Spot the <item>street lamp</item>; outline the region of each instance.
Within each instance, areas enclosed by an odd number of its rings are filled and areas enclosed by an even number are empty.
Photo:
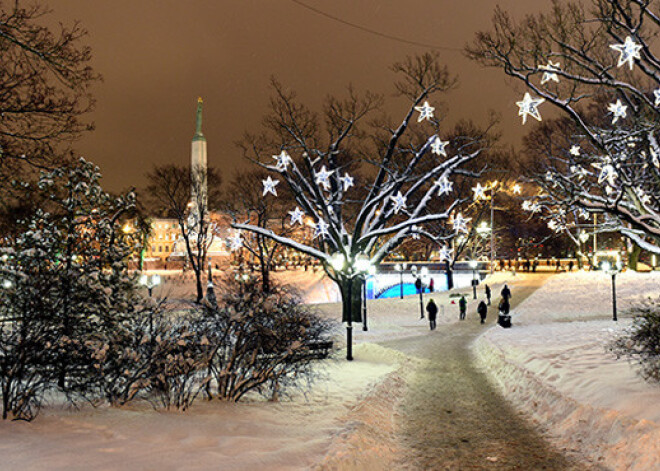
[[[603,262],[602,268],[606,273],[612,277],[612,295],[613,317],[613,321],[617,321],[616,289],[615,283],[616,275],[621,272],[622,268],[621,262],[617,262],[617,264],[613,266],[608,262]]]
[[[406,269],[407,267],[407,263],[399,264],[398,262],[394,267],[395,271],[399,272],[400,276],[400,299],[403,299],[404,294],[403,281],[403,273]]]
[[[412,275],[419,281],[419,287],[418,291],[420,298],[420,319],[424,318],[423,294],[424,288],[424,281],[428,276],[428,268],[423,266],[419,272],[414,264],[411,268]]]
[[[152,296],[152,292],[153,288],[161,283],[161,277],[156,274],[148,276],[144,274],[140,276],[139,283],[147,288],[150,297]],[[150,307],[148,310],[149,316],[149,333],[152,338],[153,334],[153,311]]]
[[[472,282],[473,290],[473,299],[477,300],[476,285],[477,287],[476,270],[478,263],[476,260],[471,260],[468,265],[472,268],[473,276]]]
[[[347,361],[353,361],[352,350],[352,312],[353,278],[362,276],[368,272],[371,265],[368,256],[364,254],[358,254],[355,259],[349,260],[341,253],[337,252],[330,257],[330,264],[337,273],[343,272],[347,283],[347,321]]]

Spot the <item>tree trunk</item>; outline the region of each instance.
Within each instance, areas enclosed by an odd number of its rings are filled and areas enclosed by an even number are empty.
[[[453,289],[454,285],[453,278],[453,273],[450,262],[446,260],[446,269],[445,267],[447,282],[447,289],[449,290]]]
[[[270,290],[270,267],[268,263],[266,262],[262,262],[261,265],[262,285],[262,289],[264,293],[268,293]]]
[[[629,242],[632,244],[632,250],[629,252],[628,263],[629,268],[635,271],[639,270],[638,269],[638,264],[642,249],[638,245],[633,242]]]

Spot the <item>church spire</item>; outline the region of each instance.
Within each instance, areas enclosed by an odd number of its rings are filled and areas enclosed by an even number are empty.
[[[203,100],[199,96],[197,105],[196,122],[196,129],[195,134],[192,141],[201,140],[205,140],[202,131],[202,116]]]

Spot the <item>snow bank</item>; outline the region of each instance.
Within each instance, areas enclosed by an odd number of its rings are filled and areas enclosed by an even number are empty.
[[[2,455],[2,469],[65,470],[149,469],[170,470],[251,470],[255,469],[286,470],[308,469],[321,461],[328,464],[352,461],[351,454],[371,456],[371,462],[386,462],[390,452],[385,440],[390,435],[393,405],[388,390],[400,387],[401,354],[375,345],[360,345],[355,348],[356,362],[337,361],[328,365],[324,379],[317,383],[311,392],[277,403],[258,400],[240,403],[228,403],[199,401],[187,413],[157,412],[144,404],[119,409],[86,407],[76,412],[48,408],[33,423],[15,422],[0,422],[0,451]],[[375,449],[382,440],[382,449]]]
[[[506,397],[530,415],[555,436],[559,446],[578,450],[594,461],[613,469],[641,470],[660,469],[660,386],[644,383],[625,360],[617,360],[604,349],[607,343],[630,324],[629,319],[615,323],[608,319],[611,313],[611,278],[600,273],[573,273],[555,276],[513,311],[514,325],[512,329],[493,328],[479,338],[475,345],[475,352],[479,363],[487,369]],[[629,272],[617,276],[617,297],[620,305],[628,306],[641,297],[658,295],[660,277],[658,273],[644,274]]]

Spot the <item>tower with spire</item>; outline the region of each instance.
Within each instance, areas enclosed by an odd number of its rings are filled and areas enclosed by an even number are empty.
[[[207,167],[207,143],[202,131],[202,119],[203,101],[200,96],[197,102],[196,125],[195,133],[192,139],[191,148],[191,211],[195,217],[208,217]]]

